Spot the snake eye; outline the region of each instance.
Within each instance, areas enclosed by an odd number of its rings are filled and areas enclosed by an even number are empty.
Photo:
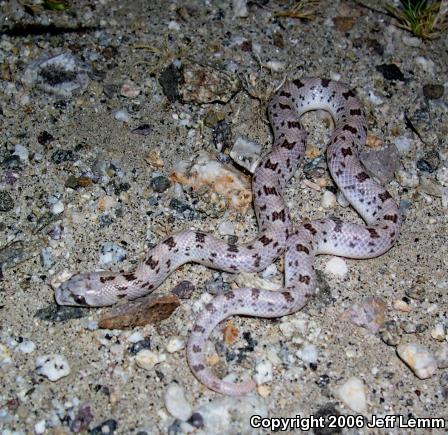
[[[76,303],[80,305],[87,305],[86,301],[84,296],[79,295],[75,295],[74,298],[73,298]]]

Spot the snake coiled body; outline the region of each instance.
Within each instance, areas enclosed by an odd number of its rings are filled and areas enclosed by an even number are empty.
[[[274,141],[271,151],[262,159],[253,176],[254,205],[259,228],[256,239],[243,245],[229,244],[207,233],[189,230],[167,237],[151,250],[145,260],[132,272],[124,274],[105,272],[84,273],[73,276],[56,290],[56,302],[65,305],[96,306],[112,305],[122,298],[135,299],[152,291],[172,272],[186,262],[197,262],[216,269],[231,272],[256,272],[264,269],[285,251],[285,282],[282,291],[267,291],[254,288],[240,288],[216,297],[198,317],[191,333],[187,348],[187,358],[194,375],[208,387],[223,394],[236,395],[244,394],[255,387],[253,380],[237,384],[219,380],[207,366],[204,353],[206,342],[213,329],[224,319],[233,315],[247,315],[259,317],[278,317],[293,313],[305,306],[316,288],[316,278],[313,265],[315,255],[328,254],[361,259],[376,257],[390,249],[399,236],[401,216],[395,202],[389,193],[366,173],[358,158],[358,149],[366,143],[367,125],[363,108],[353,92],[340,83],[320,78],[302,78],[285,83],[273,96],[268,107],[268,115],[273,129]],[[283,189],[304,156],[306,133],[298,119],[304,112],[317,109],[328,110],[336,123],[327,150],[327,161],[330,172],[338,188],[367,224],[366,226],[344,222],[335,218],[322,219],[304,223],[295,232],[282,193]]]

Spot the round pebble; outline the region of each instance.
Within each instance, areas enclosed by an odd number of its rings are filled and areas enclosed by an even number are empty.
[[[125,110],[119,110],[115,112],[114,117],[117,120],[122,122],[127,123],[130,121],[130,117],[129,113]]]
[[[316,364],[318,360],[318,350],[316,346],[311,344],[307,345],[306,345],[300,349],[296,352],[296,356],[299,358],[304,362],[308,364]]]
[[[143,349],[136,355],[135,360],[138,366],[146,370],[153,370],[154,366],[166,360],[166,355],[162,354],[159,354],[147,349]]]
[[[192,414],[192,408],[190,404],[186,399],[184,390],[178,383],[172,382],[168,387],[165,393],[165,406],[169,413],[174,417],[179,419],[183,421],[187,421]]]
[[[34,352],[34,351],[36,348],[36,346],[34,342],[29,340],[25,340],[22,342],[18,344],[17,349],[21,352],[26,354]]]
[[[202,428],[204,425],[204,420],[202,416],[199,412],[194,412],[189,419],[188,422],[190,424],[194,427],[198,428]]]
[[[363,381],[356,377],[351,377],[343,384],[338,388],[337,393],[340,398],[349,408],[355,412],[360,413],[365,413],[367,410],[367,403],[365,390]]]
[[[339,277],[344,277],[348,272],[348,268],[345,260],[339,257],[333,257],[332,259],[328,261],[325,267],[325,271],[328,273],[332,274]]]
[[[50,354],[48,355],[44,355],[37,357],[35,362],[35,366],[37,373],[46,377],[51,381],[57,381],[63,377],[68,376],[70,372],[70,368],[69,364],[67,360],[63,355],[57,354]]]
[[[128,98],[133,98],[137,97],[140,93],[140,89],[131,81],[127,81],[121,86],[120,93],[121,95]]]
[[[35,434],[44,434],[46,429],[46,422],[44,419],[39,421],[34,425],[34,430]]]
[[[416,343],[409,343],[405,344],[400,344],[397,348],[398,355],[411,369],[415,374],[415,375],[421,379],[426,379],[432,376],[437,369],[437,363],[434,355],[427,350],[424,346]]]
[[[231,221],[225,220],[219,224],[218,229],[219,234],[224,236],[227,235],[235,235],[235,230],[234,225]]]
[[[423,86],[423,93],[426,98],[431,99],[438,99],[442,97],[444,93],[444,87],[443,85],[435,84],[427,84]]]
[[[155,177],[150,180],[150,185],[153,190],[158,193],[161,193],[165,191],[171,186],[171,182],[170,181],[167,177],[161,175]]]
[[[321,204],[323,208],[333,208],[336,204],[336,195],[330,191],[329,190],[325,190],[322,196],[321,200]]]
[[[179,351],[185,348],[185,341],[183,340],[179,337],[172,337],[168,342],[166,348],[169,353],[174,353]]]
[[[444,324],[439,323],[434,326],[434,327],[431,331],[431,337],[438,341],[443,341],[445,338],[445,329],[443,325]]]

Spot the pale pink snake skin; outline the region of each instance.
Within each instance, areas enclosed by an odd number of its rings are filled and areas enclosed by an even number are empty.
[[[270,318],[291,314],[303,308],[315,291],[316,277],[313,267],[314,255],[329,254],[351,258],[365,259],[378,256],[390,249],[399,236],[401,216],[395,202],[389,193],[366,173],[358,159],[358,149],[365,144],[367,127],[364,111],[354,93],[338,82],[317,78],[302,78],[284,84],[269,102],[268,112],[274,135],[274,145],[258,166],[253,177],[254,206],[260,231],[256,239],[243,245],[229,244],[206,233],[188,230],[167,237],[151,250],[145,260],[131,273],[92,272],[75,275],[55,290],[57,304],[95,307],[111,305],[123,298],[135,299],[152,291],[160,285],[170,273],[186,262],[197,262],[212,268],[229,272],[252,272],[261,271],[277,259],[285,251],[285,283],[283,291],[267,291],[254,288],[240,288],[216,297],[198,317],[191,333],[187,348],[188,362],[196,378],[214,391],[229,395],[242,395],[256,387],[252,380],[236,384],[219,380],[206,365],[204,352],[206,343],[213,329],[224,319],[233,315],[245,315]],[[305,223],[296,231],[292,231],[292,222],[282,194],[284,186],[294,173],[304,154],[306,134],[298,119],[305,111],[324,109],[331,113],[336,124],[327,151],[327,161],[330,172],[340,191],[366,222],[367,226],[343,222],[335,218],[323,219]]]

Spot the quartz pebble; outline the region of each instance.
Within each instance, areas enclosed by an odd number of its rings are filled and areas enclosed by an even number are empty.
[[[358,413],[365,413],[367,410],[367,406],[366,395],[363,381],[356,377],[351,377],[344,383],[339,387],[337,391],[338,395],[343,402],[352,410]]]
[[[192,414],[192,408],[190,404],[186,399],[184,389],[178,383],[172,382],[168,387],[165,393],[165,406],[169,413],[174,417],[179,419],[183,421],[187,421]]]
[[[51,211],[53,215],[57,215],[63,212],[64,210],[64,203],[60,200],[56,202],[51,206]]]
[[[122,262],[126,256],[126,250],[117,244],[110,242],[105,242],[101,248],[101,252],[99,260],[102,265],[107,265],[111,263]]]
[[[401,344],[397,346],[397,351],[398,355],[411,369],[415,374],[415,375],[421,379],[426,379],[432,376],[437,369],[437,363],[434,355],[427,350],[424,346],[416,343],[408,343],[406,344]]]
[[[35,434],[44,434],[46,429],[46,421],[43,419],[39,421],[34,425],[34,430]]]
[[[135,360],[138,366],[146,370],[153,370],[154,366],[166,360],[166,355],[157,353],[152,351],[148,349],[143,349],[135,355]]]
[[[434,327],[431,331],[431,337],[438,341],[443,341],[445,338],[445,330],[443,324],[439,323],[434,326]]]
[[[166,348],[169,353],[174,353],[185,348],[185,341],[183,340],[179,337],[172,337],[168,342]]]
[[[29,340],[24,340],[24,341],[20,343],[17,347],[17,351],[18,350],[21,352],[26,354],[34,352],[34,351],[36,348],[36,346],[34,342]]]
[[[322,196],[321,200],[321,204],[323,208],[331,208],[335,206],[336,204],[336,195],[330,191],[329,190],[325,190]]]
[[[43,355],[36,358],[35,365],[37,373],[46,377],[51,381],[57,381],[63,377],[68,376],[70,372],[70,368],[69,364],[67,360],[63,355],[57,354],[50,354],[46,355]]]
[[[261,145],[255,142],[246,139],[239,136],[235,141],[229,156],[239,165],[245,168],[252,173],[255,171],[261,155]]]
[[[21,161],[24,162],[28,160],[29,156],[29,152],[27,148],[21,144],[17,144],[16,143],[15,148],[13,155],[14,155],[18,156]]]
[[[127,123],[130,121],[130,117],[129,113],[125,110],[119,110],[115,112],[114,117],[117,120],[122,122]]]
[[[316,346],[311,344],[304,346],[296,352],[296,356],[301,359],[304,363],[310,364],[314,364],[317,363],[318,357],[318,351]]]
[[[256,373],[254,377],[255,382],[259,385],[272,381],[273,377],[272,370],[272,363],[269,361],[265,361],[258,363],[255,369]]]
[[[235,230],[233,222],[226,220],[225,220],[219,224],[218,229],[219,234],[224,236],[227,235],[233,235],[235,234]]]
[[[404,154],[408,152],[411,148],[411,143],[409,138],[402,136],[401,136],[394,139],[393,142],[395,145],[397,149],[400,154]]]
[[[328,261],[325,267],[325,271],[328,273],[332,274],[339,277],[343,277],[347,274],[348,270],[347,264],[346,264],[345,260],[339,257],[333,257],[332,259]]]
[[[247,4],[247,0],[233,0],[232,3],[234,15],[235,18],[247,18],[249,15]]]

